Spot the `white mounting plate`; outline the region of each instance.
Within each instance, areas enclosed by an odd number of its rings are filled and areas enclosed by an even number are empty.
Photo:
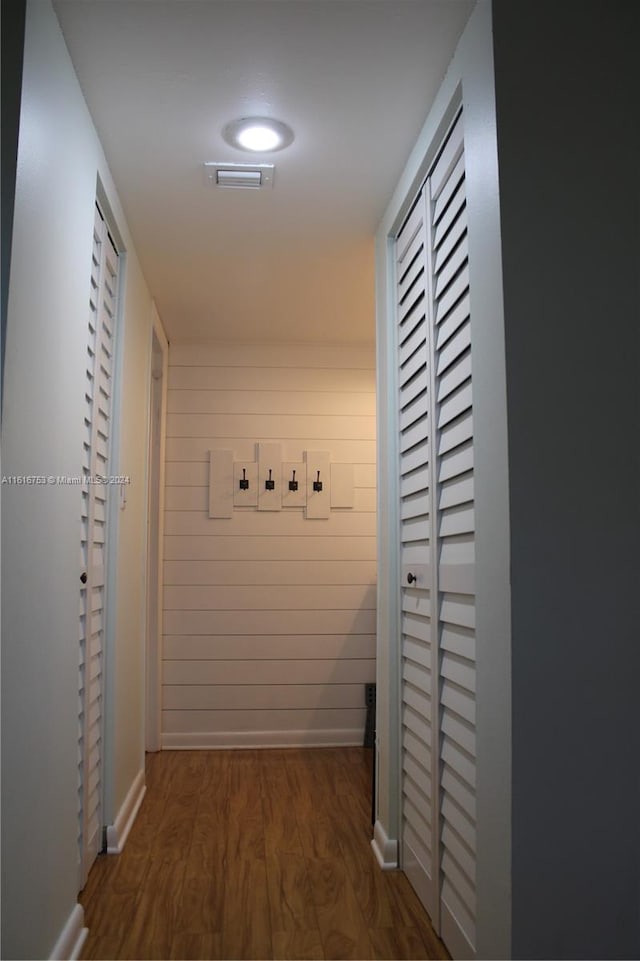
[[[232,517],[233,507],[233,451],[226,449],[209,451],[209,517],[228,519]]]
[[[332,508],[354,508],[354,468],[353,464],[341,463],[332,463],[330,467],[331,479],[330,502]]]

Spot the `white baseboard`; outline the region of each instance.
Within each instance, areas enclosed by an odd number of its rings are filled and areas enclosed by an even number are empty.
[[[112,854],[121,853],[130,830],[134,822],[146,791],[143,768],[137,774],[117,815],[113,825],[108,825],[106,829],[107,847],[107,853]]]
[[[84,910],[80,904],[75,904],[49,957],[51,961],[75,961],[79,958],[89,931],[84,925]]]
[[[398,841],[389,839],[383,826],[378,819],[374,826],[374,836],[371,842],[372,847],[377,860],[380,866],[384,870],[392,870],[398,867]]]
[[[208,732],[162,733],[162,749],[169,750],[263,748],[294,747],[362,746],[364,736],[362,728],[355,729],[329,729],[321,730]]]

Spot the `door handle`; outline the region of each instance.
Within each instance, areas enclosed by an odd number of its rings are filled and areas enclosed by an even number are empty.
[[[82,572],[81,576],[80,574],[80,579],[82,584],[86,584],[87,582],[87,574],[86,572]]]
[[[417,576],[410,572],[407,575],[407,581],[409,585],[410,585],[417,581]]]

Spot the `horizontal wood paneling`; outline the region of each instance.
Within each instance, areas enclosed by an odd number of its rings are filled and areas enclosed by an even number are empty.
[[[370,659],[376,656],[376,634],[334,633],[327,635],[316,634],[300,635],[169,635],[165,636],[164,655],[167,660],[266,660],[318,659],[320,651],[323,658],[338,660],[347,658]]]
[[[186,414],[174,413],[167,416],[167,438],[207,437],[212,436],[219,438],[260,438],[264,440],[275,440],[305,437],[309,440],[324,438],[355,440],[360,439],[375,439],[375,418],[371,416],[336,417],[298,415],[293,413],[271,415],[256,412],[252,414]]]
[[[369,682],[375,680],[375,663],[370,659],[260,661],[181,661],[173,660],[164,662],[164,681],[165,685],[214,685],[218,684],[241,685],[272,685],[285,682],[290,685],[326,684],[352,684]]]
[[[343,585],[373,585],[376,580],[376,563],[372,561],[319,561],[313,560],[291,561],[242,561],[220,560],[216,561],[166,561],[164,567],[164,581],[166,586],[185,585]]]
[[[181,487],[193,486],[206,488],[208,483],[208,461],[196,462],[187,462],[180,461],[166,463],[165,480],[167,488],[176,486]],[[354,464],[354,488],[376,489],[376,469],[375,464]],[[335,455],[332,461],[336,462]]]
[[[309,536],[312,530],[314,535],[351,537],[358,536],[376,536],[376,519],[373,513],[360,513],[333,510],[327,519],[307,520],[300,510],[275,512],[266,511],[258,512],[247,508],[233,511],[233,517],[229,519],[211,519],[202,511],[167,511],[165,519],[165,535],[188,535],[237,534],[258,536],[271,535]]]
[[[244,346],[246,345],[180,345],[171,348],[166,452],[163,685],[163,731],[172,743],[200,745],[208,734],[225,745],[246,743],[252,732],[272,732],[279,743],[352,739],[365,726],[364,684],[375,680],[376,489],[375,362],[373,347]],[[227,520],[208,518],[208,451],[231,448],[236,460],[255,461],[257,442],[280,442],[283,461],[302,461],[305,449],[328,450],[332,462],[354,465],[354,507],[330,511],[329,519],[308,520],[300,507],[274,512],[239,509]]]
[[[271,561],[292,560],[325,561],[340,557],[342,561],[371,561],[376,559],[376,546],[375,531],[369,536],[354,537],[325,535],[321,537],[310,535],[306,536],[264,535],[257,538],[251,535],[203,535],[197,537],[176,535],[166,536],[164,556],[168,560],[236,560]],[[319,525],[316,530],[323,532]]]
[[[209,496],[208,487],[182,486],[174,486],[166,489],[165,500],[166,510],[182,510],[201,511],[208,510]],[[361,512],[376,512],[376,489],[366,489],[354,488],[354,506],[353,510]],[[291,508],[296,511],[299,508]]]
[[[229,682],[221,676],[218,683],[189,685],[181,684],[165,686],[164,710],[276,710],[361,709],[363,705],[362,683],[318,684],[308,683],[297,685],[291,684],[240,684]]]
[[[312,444],[305,436],[282,438],[282,458],[286,461],[302,461],[304,451],[308,448],[319,450],[330,450],[333,461],[358,464],[376,464],[376,440],[337,439],[331,436],[325,437],[315,437]],[[166,462],[208,462],[208,450],[233,448],[237,460],[255,460],[255,443],[253,438],[219,438],[207,435],[200,437],[168,437],[166,443]]]
[[[373,347],[367,345],[357,346],[341,345],[337,347],[319,344],[313,346],[272,344],[255,345],[223,342],[212,344],[177,344],[171,346],[170,363],[172,367],[210,367],[265,368],[274,367],[283,369],[283,387],[287,388],[285,371],[289,368],[304,369],[325,368],[330,369],[353,369],[372,370]]]
[[[318,609],[349,610],[375,607],[375,587],[370,585],[328,585],[316,586],[283,584],[279,585],[225,586],[199,585],[165,586],[164,595],[165,610],[199,611],[210,610],[314,610]]]
[[[372,381],[371,372],[368,368],[359,369],[268,367],[227,367],[219,366],[170,366],[168,384],[170,390],[243,391],[283,391],[343,392],[370,394]]]
[[[375,393],[335,392],[323,391],[249,390],[235,390],[212,389],[206,390],[168,390],[167,409],[169,414],[262,414],[334,416],[342,416],[346,408],[351,411],[351,416],[375,416]]]
[[[164,611],[164,634],[277,634],[301,635],[307,633],[319,634],[349,633],[374,634],[376,627],[376,610],[366,611],[349,610],[223,611]]]

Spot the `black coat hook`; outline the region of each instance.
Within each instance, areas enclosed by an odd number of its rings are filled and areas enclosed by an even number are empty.
[[[323,484],[320,480],[320,469],[317,472],[317,479],[313,483],[313,492],[321,492],[323,488]]]
[[[244,468],[242,469],[243,477],[239,481],[239,488],[242,490],[249,490],[249,481],[246,477],[246,469]]]
[[[272,492],[275,488],[275,482],[272,478],[272,471],[273,470],[269,469],[269,478],[265,482],[265,489]]]
[[[298,491],[298,483],[295,478],[296,472],[294,469],[292,472],[292,479],[288,483],[288,489],[291,491]]]

